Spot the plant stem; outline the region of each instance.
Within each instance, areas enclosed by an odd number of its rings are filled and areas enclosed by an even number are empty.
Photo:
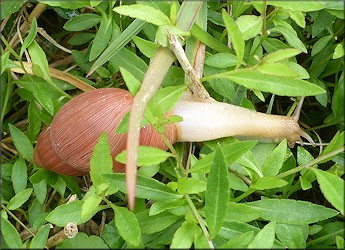
[[[214,246],[207,229],[204,224],[204,222],[193,203],[189,195],[186,195],[184,196],[186,200],[191,208],[193,213],[197,220],[203,232],[207,239],[209,245],[211,249],[214,249]]]
[[[294,174],[304,169],[307,169],[312,166],[328,158],[336,155],[344,151],[345,147],[341,147],[327,154],[320,156],[315,159],[304,165],[299,166],[295,168],[291,169],[276,176],[278,178],[283,178],[289,175]]]
[[[181,65],[186,75],[190,78],[191,82],[190,89],[194,98],[195,96],[197,100],[202,101],[206,101],[213,100],[210,96],[209,94],[201,83],[191,64],[190,64],[184,51],[180,43],[175,35],[169,33],[168,38],[170,44],[170,48],[174,53]]]
[[[34,233],[24,224],[6,207],[2,204],[1,205],[2,209],[3,209],[18,223],[33,236],[35,236],[35,233]]]

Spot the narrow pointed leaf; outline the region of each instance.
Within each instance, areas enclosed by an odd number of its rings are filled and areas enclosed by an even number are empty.
[[[149,199],[156,200],[179,199],[183,197],[183,196],[177,193],[162,183],[152,178],[145,177],[138,174],[137,178],[136,193],[136,197],[139,198]],[[105,175],[105,179],[111,184],[109,185],[117,186],[121,192],[127,193],[126,184],[125,174],[110,174]]]
[[[92,180],[95,187],[102,183],[102,179],[101,174],[107,174],[112,173],[112,169],[113,165],[112,158],[110,150],[110,145],[108,141],[106,132],[103,132],[94,148],[92,156],[90,160],[90,175]]]
[[[271,222],[261,229],[259,233],[255,236],[253,240],[249,243],[248,248],[252,248],[256,249],[261,248],[268,249],[272,249],[275,237],[276,223],[277,222]]]
[[[13,141],[16,148],[23,157],[28,160],[32,162],[33,156],[33,146],[32,146],[30,141],[26,135],[20,130],[11,124],[8,124],[11,135]]]
[[[320,186],[321,191],[329,202],[344,215],[344,211],[345,203],[344,205],[345,185],[344,180],[336,175],[332,174],[328,172],[313,168],[311,168],[314,173],[316,174],[317,180]]]
[[[20,207],[29,199],[31,194],[33,190],[33,188],[28,188],[18,193],[11,199],[7,205],[7,208],[10,210],[14,210]]]
[[[138,34],[145,25],[146,24],[145,22],[138,19],[136,19],[111,43],[108,47],[99,57],[95,62],[90,69],[88,73],[88,77],[90,75],[96,70],[109,60],[111,58],[125,45],[136,35]]]
[[[249,89],[255,89],[264,92],[275,94],[282,96],[312,96],[325,93],[325,90],[315,84],[302,80],[291,78],[270,75],[264,74],[256,70],[250,69],[239,69],[241,70],[236,70],[205,77],[204,76],[204,80],[208,80],[218,78],[226,78],[231,80]]]
[[[147,5],[139,4],[134,4],[130,5],[124,5],[116,7],[113,10],[118,13],[122,15],[126,15],[135,18],[154,24],[158,26],[163,25],[171,25],[171,23],[168,17],[162,12],[160,10]]]
[[[17,230],[7,219],[3,218],[1,218],[1,233],[3,237],[2,240],[4,240],[9,248],[19,249],[23,248],[23,245],[19,234]]]
[[[209,175],[207,183],[207,188],[205,196],[205,213],[207,225],[210,233],[211,238],[215,238],[222,225],[224,221],[226,216],[228,203],[230,194],[229,189],[228,171],[227,167],[221,147],[217,146],[212,166]]]
[[[141,233],[138,221],[133,212],[129,211],[126,207],[113,206],[112,208],[113,208],[115,215],[115,224],[122,238],[131,244],[131,245],[136,246],[140,244],[141,238]]]
[[[275,221],[278,223],[285,223],[295,225],[309,224],[313,223],[333,217],[340,213],[335,210],[319,205],[313,204],[309,202],[303,201],[299,201],[287,199],[265,199],[261,200],[252,202],[248,202],[245,204],[255,208],[262,213],[261,217],[265,220],[270,221]]]
[[[46,225],[45,225],[41,228],[39,230],[33,238],[30,245],[30,248],[35,249],[44,249],[45,247],[45,245],[49,235],[50,227],[52,225],[48,224]]]
[[[165,161],[168,158],[172,156],[172,154],[159,148],[147,146],[140,146],[139,148],[137,165],[139,166],[152,165],[158,164]],[[124,163],[126,162],[126,150],[125,150],[121,152],[121,153],[117,155],[115,159],[119,162]]]
[[[261,169],[264,176],[274,176],[278,174],[280,169],[283,165],[285,158],[287,147],[287,145],[286,140],[283,140],[270,154],[265,161],[264,164]]]
[[[237,67],[239,67],[242,63],[244,55],[245,42],[244,41],[243,36],[237,25],[231,16],[223,9],[222,12],[222,17],[225,24],[226,28],[228,34],[231,39],[231,43],[236,53],[237,57]]]
[[[86,30],[91,28],[97,24],[101,21],[101,16],[94,14],[90,13],[86,13],[75,17],[67,21],[63,26],[65,30],[72,31],[79,31]]]

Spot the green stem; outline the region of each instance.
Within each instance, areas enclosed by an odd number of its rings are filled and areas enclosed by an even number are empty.
[[[276,176],[278,178],[283,178],[289,175],[294,174],[304,169],[307,169],[312,166],[321,162],[330,157],[332,157],[344,151],[345,147],[341,147],[327,154],[320,156],[315,159],[304,165],[299,166],[295,168],[291,169]]]
[[[237,197],[233,200],[231,201],[236,203],[238,202],[246,197],[250,195],[256,191],[256,189],[251,189],[251,188],[244,193]]]
[[[193,213],[197,220],[203,232],[206,237],[208,242],[211,249],[214,249],[214,246],[208,231],[203,220],[197,210],[189,195],[186,195],[184,196],[187,202],[191,208]]]
[[[25,229],[33,236],[35,236],[35,233],[34,233],[24,224],[6,207],[2,204],[1,205],[1,206],[11,217]]]

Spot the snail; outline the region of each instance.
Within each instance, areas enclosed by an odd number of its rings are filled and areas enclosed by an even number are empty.
[[[61,174],[78,176],[88,174],[90,169],[89,163],[95,145],[103,131],[107,132],[113,159],[126,148],[127,134],[116,134],[116,129],[125,114],[130,110],[134,97],[126,90],[115,88],[102,88],[83,93],[73,98],[58,111],[52,122],[51,126],[41,132],[38,138],[34,153],[34,162],[41,167]],[[277,115],[273,115],[256,112],[240,107],[229,104],[214,101],[210,102],[197,102],[181,98],[172,109],[172,113],[182,117],[183,121],[166,125],[166,136],[171,144],[178,142],[194,142],[210,140],[230,136],[242,136],[258,138],[277,142],[286,138],[291,148],[297,140],[302,143],[302,136],[314,145],[313,139],[299,127],[298,123],[301,101],[296,110],[295,115],[290,117]],[[140,145],[157,147],[164,150],[168,149],[161,136],[150,124],[140,129]],[[114,160],[113,165],[113,172],[125,172],[125,166]]]

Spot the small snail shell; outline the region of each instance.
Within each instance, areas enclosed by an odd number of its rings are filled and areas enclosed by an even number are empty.
[[[116,134],[116,129],[123,117],[131,108],[133,97],[128,91],[114,88],[103,88],[84,93],[77,96],[72,99],[59,110],[53,120],[51,126],[42,132],[39,137],[34,152],[34,161],[37,165],[61,174],[78,176],[88,174],[90,167],[90,159],[92,155],[94,147],[103,131],[107,132],[113,160],[113,168],[114,172],[125,172],[124,165],[114,160],[117,155],[126,148],[127,134]],[[153,146],[166,150],[167,147],[159,133],[150,125],[142,128],[140,134],[140,145]],[[172,144],[176,142],[176,129],[173,124],[169,124],[166,130],[166,135],[168,139]]]

